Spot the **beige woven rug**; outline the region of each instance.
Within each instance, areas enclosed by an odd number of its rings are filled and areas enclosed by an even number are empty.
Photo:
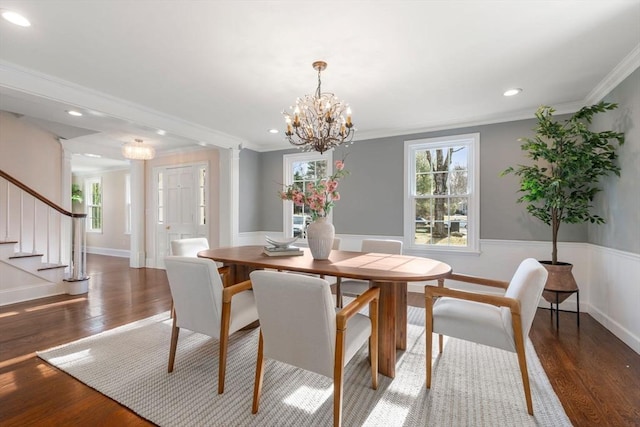
[[[166,313],[39,353],[39,357],[158,425],[171,426],[332,426],[332,380],[273,361],[267,361],[260,411],[257,415],[251,415],[251,406],[257,347],[257,330],[236,333],[230,341],[225,394],[217,395],[217,341],[185,330],[181,331],[174,372],[168,375],[167,368],[171,323]],[[433,383],[430,390],[425,389],[425,356],[424,309],[409,307],[408,350],[400,354],[395,379],[380,376],[379,390],[371,390],[366,349],[362,349],[347,366],[343,407],[343,426],[556,426],[571,425],[543,370],[530,342],[527,351],[535,417],[527,415],[516,354],[454,339],[447,340],[443,355],[434,359]]]

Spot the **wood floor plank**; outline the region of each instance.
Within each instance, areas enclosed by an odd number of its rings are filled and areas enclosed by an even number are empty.
[[[169,310],[171,300],[166,275],[162,270],[129,268],[127,259],[89,254],[87,265],[90,282],[89,294],[77,296],[62,295],[29,302],[0,307],[0,426],[117,425],[146,426],[153,425],[117,403],[35,357],[35,352],[65,343]],[[556,331],[554,322],[550,321],[548,310],[538,310],[530,335],[543,366],[571,421],[577,426],[640,426],[640,356],[587,314],[582,314],[580,329],[576,327],[575,314],[560,313],[560,331]],[[408,302],[411,306],[424,307],[424,295],[410,293]]]

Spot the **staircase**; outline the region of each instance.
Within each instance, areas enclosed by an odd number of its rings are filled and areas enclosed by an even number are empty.
[[[65,293],[67,289],[66,281],[64,282],[67,265],[63,264],[46,263],[42,261],[44,255],[36,253],[24,253],[16,252],[17,241],[0,241],[0,305],[4,305],[27,300]]]
[[[86,214],[74,214],[58,206],[24,184],[0,170],[0,237],[0,261],[0,306],[64,293],[75,294],[87,292],[88,279],[85,275],[86,250],[84,225]]]

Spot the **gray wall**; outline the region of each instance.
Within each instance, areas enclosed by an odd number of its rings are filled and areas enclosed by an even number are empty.
[[[607,223],[603,225],[588,225],[588,241],[594,244],[630,252],[640,254],[640,69],[636,69],[633,73],[612,91],[604,100],[617,103],[619,108],[604,115],[595,116],[592,128],[598,131],[613,130],[625,133],[625,144],[621,146],[618,152],[621,171],[621,177],[608,177],[602,181],[603,191],[595,198],[595,208],[594,212],[606,219]]]
[[[262,230],[261,217],[262,208],[259,202],[261,195],[261,190],[257,184],[262,178],[262,165],[259,153],[246,149],[240,151],[239,158],[240,162],[239,185],[240,189],[239,208],[240,213],[239,224],[239,231],[244,232]]]
[[[501,177],[500,172],[509,166],[528,162],[517,138],[532,136],[537,121],[533,119],[361,141],[346,148],[336,149],[333,160],[346,156],[346,167],[351,173],[340,184],[341,200],[336,203],[333,220],[337,233],[342,234],[400,236],[403,232],[403,145],[406,140],[480,132],[480,143],[481,239],[490,239],[547,241],[551,239],[550,228],[527,213],[524,205],[516,203],[518,196],[518,178],[512,175]],[[623,130],[627,136],[627,142],[621,151],[622,179],[606,179],[606,192],[597,200],[598,208],[608,220],[608,224],[598,226],[562,224],[559,239],[565,242],[589,242],[640,254],[640,214],[639,139],[639,70],[633,73],[607,97],[622,105],[619,109],[602,116],[594,125]],[[241,194],[251,194],[250,184],[260,189],[255,198],[259,219],[239,231],[282,231],[282,204],[277,195],[282,179],[282,155],[298,151],[293,149],[258,154],[262,174],[253,184],[242,182]],[[241,153],[241,173],[247,167],[258,169],[253,162],[246,161]],[[253,216],[256,212],[247,212],[241,208],[241,216]],[[240,224],[250,224],[243,219]],[[556,116],[561,120],[567,116]]]
[[[500,177],[500,172],[508,166],[527,161],[520,149],[519,137],[532,135],[535,119],[504,123],[434,132],[359,141],[349,147],[337,149],[333,154],[336,160],[346,156],[346,167],[350,173],[340,184],[341,200],[336,203],[333,220],[337,233],[346,234],[399,236],[403,234],[403,218],[404,140],[480,132],[481,239],[550,240],[550,228],[527,214],[524,206],[516,203],[518,183],[517,178],[512,176]],[[262,177],[256,183],[261,189],[258,205],[263,213],[259,227],[240,231],[282,231],[282,204],[276,195],[282,181],[282,156],[297,150],[283,150],[259,154],[262,167]],[[560,232],[562,241],[587,241],[587,225],[564,225]],[[244,149],[241,155],[241,172],[245,167],[256,167],[243,160]],[[252,190],[241,186],[241,194],[247,194]],[[241,209],[242,216],[252,214]]]

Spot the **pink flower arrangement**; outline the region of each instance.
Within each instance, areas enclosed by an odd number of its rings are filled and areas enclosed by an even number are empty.
[[[334,202],[340,199],[340,195],[337,189],[339,185],[339,180],[346,176],[349,172],[344,169],[344,161],[339,160],[335,162],[335,172],[333,175],[319,179],[315,183],[311,182],[307,183],[306,187],[303,192],[299,187],[292,185],[288,186],[284,191],[278,192],[282,200],[289,200],[298,206],[306,206],[311,213],[312,219],[315,220],[320,217],[326,217],[334,206]]]

